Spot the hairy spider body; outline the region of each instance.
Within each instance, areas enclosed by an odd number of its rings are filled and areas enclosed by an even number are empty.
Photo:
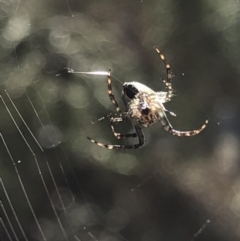
[[[156,92],[150,88],[145,85],[138,82],[127,82],[123,84],[122,92],[121,95],[126,108],[125,112],[121,111],[112,91],[111,78],[111,73],[109,69],[109,73],[107,82],[108,86],[108,94],[111,101],[115,107],[117,112],[114,116],[112,114],[108,115],[112,131],[114,135],[117,139],[126,138],[133,138],[138,137],[138,143],[133,145],[118,145],[104,144],[88,137],[89,140],[99,146],[104,147],[110,149],[135,149],[139,148],[143,146],[145,142],[144,134],[141,128],[148,127],[157,122],[160,121],[163,126],[164,130],[172,135],[181,137],[185,136],[188,137],[197,135],[205,129],[208,122],[208,117],[204,123],[199,129],[190,131],[180,131],[173,129],[173,128],[168,119],[166,113],[168,113],[173,116],[177,116],[172,112],[166,110],[163,104],[171,100],[173,96],[173,91],[171,82],[172,76],[172,72],[169,64],[166,60],[164,56],[159,49],[155,47],[156,52],[157,52],[165,65],[167,73],[167,80],[163,80],[163,82],[167,88],[167,92],[162,91]],[[135,133],[126,134],[122,134],[115,131],[113,124],[117,122],[121,122],[127,119],[130,120],[135,130]]]
[[[148,127],[155,123],[163,118],[165,109],[161,101],[156,94],[152,93],[151,94],[147,94],[143,92],[144,93],[140,93],[128,103],[127,107],[128,113],[130,119],[136,119],[138,123],[141,127]]]

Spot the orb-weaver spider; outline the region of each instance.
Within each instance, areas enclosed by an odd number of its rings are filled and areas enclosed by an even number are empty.
[[[171,68],[164,55],[160,51],[156,46],[155,48],[156,52],[158,53],[165,66],[167,73],[167,80],[163,80],[164,83],[167,89],[167,92],[162,92],[164,91],[157,92],[151,89],[145,85],[138,82],[127,82],[123,84],[121,96],[126,107],[126,111],[122,112],[117,102],[113,93],[112,88],[111,72],[109,69],[108,79],[107,77],[108,94],[111,101],[115,107],[117,112],[114,116],[113,114],[108,115],[110,122],[111,128],[114,135],[117,139],[126,138],[138,138],[138,143],[131,145],[121,145],[105,144],[97,141],[89,137],[87,137],[91,142],[103,147],[110,149],[135,149],[139,148],[143,146],[145,142],[144,134],[141,128],[148,127],[157,122],[160,121],[163,126],[164,130],[171,134],[175,136],[182,137],[184,136],[189,137],[194,136],[198,134],[203,131],[208,123],[208,117],[202,126],[198,129],[190,131],[179,131],[174,129],[167,118],[166,113],[176,116],[175,114],[165,109],[163,103],[170,101],[173,96],[173,90],[171,80],[173,76]],[[121,122],[128,119],[132,122],[136,133],[125,134],[117,133],[114,128],[113,124],[117,122]]]

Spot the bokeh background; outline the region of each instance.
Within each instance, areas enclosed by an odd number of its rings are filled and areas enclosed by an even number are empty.
[[[0,93],[0,130],[1,134],[0,149],[0,234],[1,240],[46,240],[149,241],[190,241],[205,222],[212,221],[196,240],[240,240],[240,220],[239,119],[240,29],[240,1],[208,0],[199,1],[141,0],[104,0],[100,1],[52,0],[2,0],[0,4]],[[166,108],[176,113],[178,117],[169,117],[173,126],[180,130],[192,130],[200,127],[208,115],[211,119],[205,131],[193,138],[178,138],[171,136],[163,130],[160,123],[144,130],[147,142],[143,149],[131,151],[118,151],[103,149],[89,142],[86,136],[108,143],[133,144],[135,139],[117,141],[112,134],[107,119],[92,125],[92,121],[115,111],[107,96],[106,76],[67,74],[66,67],[79,71],[105,71],[112,69],[114,92],[123,109],[120,93],[123,82],[138,81],[156,90],[165,90],[161,80],[166,77],[165,69],[153,46],[158,46],[171,64],[174,73],[173,86],[176,91],[172,102],[166,104]],[[116,129],[124,133],[132,132],[131,123],[118,123]],[[19,180],[19,176],[29,199],[28,204]],[[19,226],[11,204],[19,220]],[[17,112],[12,103],[14,103],[21,116]]]

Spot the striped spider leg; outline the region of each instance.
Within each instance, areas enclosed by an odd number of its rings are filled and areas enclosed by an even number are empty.
[[[96,144],[99,146],[104,147],[108,149],[135,149],[140,148],[143,144],[144,146],[145,140],[144,135],[140,126],[133,120],[132,119],[132,123],[136,132],[135,133],[125,134],[118,133],[116,132],[113,124],[117,122],[121,122],[124,120],[129,118],[127,113],[122,113],[122,112],[116,100],[112,90],[111,70],[109,70],[109,73],[107,81],[108,90],[108,94],[111,101],[114,106],[115,106],[118,117],[113,117],[111,113],[108,117],[110,121],[110,123],[111,129],[114,135],[117,139],[125,138],[136,137],[138,138],[139,142],[138,144],[130,145],[119,145],[105,144],[97,141],[89,137],[87,137],[91,142]]]
[[[166,85],[168,92],[167,91],[166,101],[170,101],[173,96],[173,90],[171,81],[173,76],[170,64],[167,61],[165,57],[157,47],[154,47],[156,51],[159,55],[159,56],[163,62],[165,66],[167,74],[167,80],[163,80],[163,83]]]
[[[123,134],[116,132],[113,124],[115,123],[124,121],[123,117],[117,117],[109,116],[110,123],[111,127],[111,129],[114,135],[117,139],[128,138],[133,138],[137,137],[137,134],[135,133]]]

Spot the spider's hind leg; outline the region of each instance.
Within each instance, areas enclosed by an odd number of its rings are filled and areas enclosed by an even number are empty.
[[[161,122],[164,128],[164,130],[171,134],[171,135],[181,137],[189,137],[194,136],[198,134],[203,131],[206,127],[209,121],[209,118],[207,118],[202,126],[198,129],[190,131],[180,131],[173,129],[173,128],[170,123],[166,116],[164,116],[161,120]]]
[[[121,115],[122,115],[121,109],[120,108],[117,102],[113,93],[112,86],[111,74],[111,70],[109,70],[109,72],[107,81],[108,93],[110,99],[112,103],[115,107],[118,114]]]

